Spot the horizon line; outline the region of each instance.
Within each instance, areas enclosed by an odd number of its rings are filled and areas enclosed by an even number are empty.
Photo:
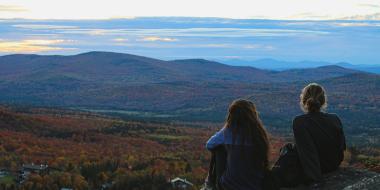
[[[4,20],[8,21],[9,20],[24,20],[45,21],[94,21],[115,20],[128,20],[141,19],[152,18],[157,19],[172,18],[176,18],[180,19],[180,18],[211,19],[216,19],[237,20],[258,20],[279,21],[301,21],[306,22],[304,21],[313,22],[338,21],[355,21],[359,22],[361,21],[380,22],[380,19],[356,19],[342,18],[320,19],[312,19],[308,18],[302,19],[301,18],[297,19],[265,18],[236,18],[224,17],[192,16],[129,16],[131,17],[125,16],[127,17],[120,17],[98,18],[77,18],[79,19],[73,18],[24,18],[20,17],[6,18],[0,18],[0,21]]]
[[[231,65],[229,64],[220,62],[220,61],[236,60],[247,61],[251,61],[270,60],[284,62],[292,63],[311,62],[323,62],[329,65],[348,64],[352,65],[373,66],[380,66],[379,64],[356,64],[351,62],[345,61],[332,62],[328,61],[318,60],[309,60],[305,59],[294,61],[285,60],[281,59],[277,59],[269,57],[256,59],[251,59],[229,58],[218,58],[196,57],[198,56],[190,57],[186,56],[183,58],[181,58],[173,56],[172,58],[166,59],[158,57],[153,56],[149,56],[138,54],[128,53],[124,52],[108,51],[92,50],[94,51],[85,51],[77,53],[69,54],[50,54],[28,53],[20,53],[0,54],[0,57],[8,56],[21,55],[26,55],[47,56],[74,56],[91,53],[109,53],[120,54],[136,56],[165,61],[186,60],[199,59],[203,59],[203,60],[219,62],[223,64]]]

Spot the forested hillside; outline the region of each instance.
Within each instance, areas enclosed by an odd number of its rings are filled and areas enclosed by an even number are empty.
[[[200,59],[165,61],[127,54],[100,52],[91,52],[72,56],[11,55],[0,57],[0,103],[8,106],[0,108],[0,169],[8,173],[0,182],[4,186],[13,189],[18,185],[22,189],[57,189],[67,187],[77,189],[99,189],[103,186],[113,189],[168,189],[168,180],[181,177],[191,181],[195,190],[202,184],[207,172],[209,158],[209,154],[205,149],[205,143],[210,136],[221,127],[229,104],[236,98],[246,98],[255,102],[265,126],[272,134],[271,160],[275,159],[279,148],[285,142],[292,141],[291,128],[292,118],[301,112],[298,101],[301,89],[310,82],[318,82],[326,88],[328,95],[328,111],[338,113],[342,119],[350,148],[344,164],[379,171],[379,138],[380,76],[336,66],[326,66],[317,68],[279,71],[262,70],[250,67],[235,67]],[[21,178],[24,165],[49,167],[48,173],[32,175],[27,178]]]
[[[247,98],[252,100],[257,104],[265,123],[271,131],[281,135],[289,134],[291,121],[294,116],[301,113],[298,102],[300,90],[310,82],[317,82],[325,86],[328,94],[328,110],[341,116],[347,133],[354,144],[369,145],[378,145],[380,104],[380,76],[337,66],[325,66],[317,68],[276,71],[261,70],[251,67],[235,67],[207,60],[197,59],[166,61],[128,54],[105,52],[90,52],[71,56],[10,55],[0,57],[0,103],[10,105],[22,106],[55,107],[69,108],[75,110],[82,110],[117,116],[127,119],[134,119],[160,121],[215,122],[219,123],[223,121],[228,104],[236,98]]]
[[[0,166],[3,170],[8,171],[10,180],[6,181],[0,180],[0,185],[13,189],[17,186],[21,189],[57,189],[65,187],[78,190],[91,189],[99,189],[103,185],[110,185],[111,189],[167,189],[171,187],[167,180],[177,177],[185,178],[195,184],[194,189],[199,189],[208,171],[209,154],[205,147],[205,143],[210,136],[221,127],[220,125],[201,123],[176,123],[125,121],[114,118],[96,115],[86,112],[75,112],[68,110],[57,110],[33,108],[29,109],[23,109],[26,113],[17,112],[18,109],[0,108]],[[359,168],[369,168],[374,171],[379,171],[379,161],[380,149],[367,147],[366,149],[350,148],[346,155],[344,166],[350,165]],[[19,185],[19,172],[23,165],[32,163],[36,165],[45,164],[49,165],[49,173],[44,175],[34,174],[28,177],[26,181]],[[287,139],[276,136],[271,136],[271,163],[277,158],[279,149]]]

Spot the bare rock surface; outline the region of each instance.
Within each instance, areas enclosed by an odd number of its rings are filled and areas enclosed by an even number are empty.
[[[329,174],[325,176],[323,182],[309,186],[304,186],[296,188],[291,189],[287,188],[281,190],[305,190],[309,189],[322,190],[380,190],[380,174],[375,172],[364,170],[352,168],[341,168],[337,171]]]

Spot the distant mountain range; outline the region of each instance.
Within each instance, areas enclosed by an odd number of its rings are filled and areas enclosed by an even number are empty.
[[[272,59],[262,59],[250,61],[244,60],[234,59],[230,59],[228,60],[221,60],[221,62],[227,64],[237,66],[248,66],[255,67],[260,69],[273,70],[281,71],[283,70],[294,69],[313,68],[331,65],[335,65],[340,66],[346,68],[358,70],[368,72],[380,74],[380,66],[378,65],[356,65],[344,62],[334,63],[325,62],[321,61],[307,61],[293,62],[283,61]]]
[[[51,56],[31,55],[20,54],[10,55],[0,57],[0,79],[4,81],[15,82],[29,81],[44,82],[50,81],[85,82],[91,82],[115,84],[119,84],[171,82],[185,81],[192,82],[238,81],[259,83],[264,82],[286,82],[304,80],[317,80],[327,78],[336,77],[359,72],[360,71],[345,68],[333,65],[320,67],[311,69],[305,69],[278,71],[271,71],[259,69],[248,66],[232,66],[212,61],[200,59],[194,59],[166,61],[128,54],[105,52],[90,52],[71,56],[59,56],[55,55]]]
[[[257,105],[267,125],[286,129],[294,115],[301,113],[298,102],[300,90],[309,82],[318,82],[325,86],[329,95],[329,107],[330,111],[336,112],[349,122],[349,129],[360,125],[370,129],[378,125],[378,116],[380,112],[380,75],[374,74],[334,65],[311,68],[273,71],[246,66],[233,66],[201,59],[193,59],[166,61],[135,55],[107,52],[90,52],[71,56],[51,55],[47,56],[35,55],[9,55],[0,57],[0,104],[58,107],[83,110],[132,118],[167,120],[204,121],[223,121],[228,104],[236,98],[245,98],[253,100]]]

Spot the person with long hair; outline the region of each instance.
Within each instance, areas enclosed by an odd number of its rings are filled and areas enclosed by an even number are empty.
[[[214,189],[212,188],[228,190],[258,190],[262,189],[262,183],[265,173],[268,169],[269,165],[268,157],[269,151],[269,142],[267,133],[260,119],[254,103],[247,100],[240,99],[232,102],[228,110],[228,114],[223,128],[214,135],[207,141],[206,148],[211,151],[212,154],[209,173],[204,189]]]

